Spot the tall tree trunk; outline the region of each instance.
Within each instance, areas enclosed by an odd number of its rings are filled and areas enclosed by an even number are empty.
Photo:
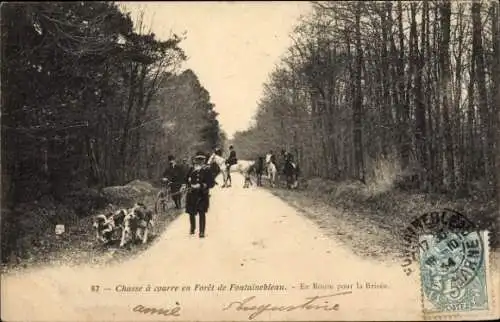
[[[475,122],[475,108],[474,104],[475,100],[474,86],[476,77],[474,61],[474,53],[471,57],[468,91],[468,98],[467,121],[467,131],[466,150],[468,151],[467,155],[466,170],[466,182],[470,183],[474,179],[476,178],[477,172],[477,155],[477,151],[475,145],[475,128],[474,130]]]
[[[435,98],[431,105],[433,106],[434,128],[434,141],[432,154],[434,158],[433,183],[436,188],[441,189],[443,182],[443,162],[444,154],[443,147],[444,143],[443,138],[444,137],[441,116],[442,116],[441,107],[442,102],[441,98],[440,77],[440,64],[434,64],[432,69],[433,73],[433,82],[438,85],[434,87]],[[439,57],[439,46],[442,33],[440,28],[439,9],[439,4],[434,4],[434,10],[433,39],[433,53],[435,57]]]
[[[435,186],[436,160],[435,147],[436,141],[434,127],[432,101],[433,97],[431,91],[433,87],[433,82],[432,73],[433,69],[432,64],[428,63],[425,70],[426,72],[422,75],[426,75],[425,80],[427,96],[426,94],[427,125],[428,133],[427,147],[428,167],[429,169],[427,175],[429,186],[428,186],[431,191],[433,190]],[[429,2],[427,0],[425,3],[426,10],[424,10],[425,22],[427,32],[425,36],[425,49],[427,61],[431,59],[433,53],[431,49],[430,38],[431,31]]]
[[[473,52],[475,64],[476,79],[478,88],[480,130],[482,141],[482,158],[484,161],[483,166],[485,178],[487,178],[492,172],[492,150],[493,150],[490,133],[488,103],[488,95],[486,85],[485,67],[482,39],[482,28],[480,12],[481,10],[481,3],[475,2],[472,5],[473,40]]]
[[[363,153],[362,126],[363,95],[361,85],[363,58],[362,54],[360,22],[361,18],[361,3],[357,3],[355,18],[356,56],[356,68],[355,83],[356,93],[354,98],[353,111],[353,121],[354,129],[353,133],[354,137],[355,161],[356,177],[364,183],[365,182],[364,163]]]
[[[397,138],[395,142],[397,146],[397,150],[401,158],[402,132],[402,115],[401,100],[400,93],[398,85],[402,80],[401,69],[393,31],[392,27],[394,23],[392,15],[392,2],[388,2],[387,5],[389,23],[391,27],[389,33],[389,37],[391,57],[390,72],[391,70],[391,82],[392,102],[391,106],[394,106],[395,116],[396,114],[395,123],[397,131]]]
[[[455,56],[455,77],[454,100],[454,121],[456,133],[455,146],[455,152],[456,156],[455,165],[458,171],[457,181],[457,187],[463,188],[465,183],[464,168],[465,164],[463,132],[461,102],[462,104],[462,73],[463,69],[462,62],[464,27],[463,19],[464,5],[460,3],[458,6],[458,44],[457,53]]]
[[[496,144],[496,165],[494,173],[494,181],[498,199],[498,204],[500,204],[500,180],[499,176],[500,170],[500,132],[497,127],[500,125],[500,43],[499,20],[499,4],[493,1],[490,8],[491,10],[492,38],[493,42],[493,53],[494,61],[492,85],[493,89],[492,97],[493,95],[493,109],[492,118],[497,117],[493,129],[497,129],[496,134],[495,142]]]
[[[386,10],[382,10],[381,16],[382,20],[382,42],[383,40],[382,49],[382,81],[383,91],[382,100],[383,116],[382,145],[382,153],[384,156],[388,156],[390,152],[390,147],[393,146],[392,136],[389,130],[393,128],[394,122],[391,107],[390,75],[390,68],[388,51],[387,47],[389,43],[389,35],[392,27],[391,18],[387,16],[391,14],[386,5]]]
[[[442,35],[439,61],[441,74],[440,77],[440,88],[442,96],[443,122],[444,139],[445,147],[446,171],[446,177],[449,188],[453,190],[455,189],[455,174],[454,161],[452,128],[450,120],[450,103],[452,90],[451,89],[450,64],[450,56],[449,52],[450,34],[451,4],[447,1],[440,6],[441,20],[441,29]]]
[[[399,45],[398,78],[399,90],[399,106],[401,117],[399,125],[400,147],[400,152],[403,168],[407,168],[409,164],[410,140],[408,133],[409,123],[409,107],[407,104],[407,97],[405,87],[405,78],[406,80],[404,61],[405,56],[404,43],[403,14],[403,10],[401,1],[397,2],[398,15]]]
[[[422,186],[427,186],[427,177],[428,166],[427,162],[426,131],[425,108],[424,99],[422,89],[422,70],[424,66],[424,58],[425,44],[424,42],[426,31],[425,13],[428,9],[428,4],[425,0],[422,16],[423,18],[421,29],[421,46],[419,54],[415,54],[415,58],[417,67],[416,73],[414,73],[415,83],[414,91],[415,107],[415,121],[416,123],[415,138],[417,154],[417,160],[422,170],[420,178]],[[412,14],[411,31],[414,35],[414,45],[415,49],[418,53],[418,40],[416,36],[417,28],[415,18],[415,6],[412,2]]]

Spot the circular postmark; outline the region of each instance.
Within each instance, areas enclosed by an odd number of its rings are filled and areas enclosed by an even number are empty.
[[[430,235],[437,236],[443,233],[463,233],[471,231],[476,231],[476,225],[463,215],[456,211],[446,208],[441,210],[433,211],[425,213],[414,219],[403,231],[402,260],[401,266],[406,274],[411,276],[415,271],[415,266],[419,259],[421,244],[419,238],[424,235]]]

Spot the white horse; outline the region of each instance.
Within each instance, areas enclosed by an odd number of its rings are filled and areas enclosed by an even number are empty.
[[[277,168],[275,164],[271,160],[272,155],[271,154],[267,154],[266,157],[266,162],[267,176],[268,176],[271,187],[274,187],[276,182]]]
[[[207,164],[211,164],[214,163],[218,165],[223,176],[223,182],[222,188],[232,185],[226,183],[230,178],[230,172],[237,171],[241,173],[245,177],[244,188],[248,187],[248,182],[251,182],[250,177],[250,170],[253,165],[256,161],[238,160],[236,164],[230,166],[228,172],[228,168],[226,164],[226,159],[214,153],[213,152],[207,161]]]
[[[212,153],[212,154],[207,161],[207,165],[208,163],[210,165],[214,163],[219,167],[221,174],[222,172],[223,180],[223,185],[220,187],[225,187],[228,176],[227,169],[225,162],[226,160],[222,157],[214,153]]]
[[[267,165],[267,171],[269,180],[271,187],[274,187],[276,182],[277,169],[276,165],[272,162],[269,162]]]
[[[244,177],[244,183],[243,188],[248,188],[252,183],[250,175],[255,164],[255,161],[242,160],[238,160],[237,164],[235,166],[236,170],[240,172]]]

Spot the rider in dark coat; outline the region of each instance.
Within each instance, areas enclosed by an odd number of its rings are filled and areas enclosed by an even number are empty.
[[[297,164],[294,160],[293,156],[291,153],[287,153],[285,156],[284,173],[287,183],[287,185],[289,188],[297,186],[297,182],[299,173],[299,168]]]
[[[284,149],[281,150],[280,161],[280,166],[282,166],[278,170],[281,174],[285,174],[285,168],[287,163],[289,159],[289,153]]]
[[[169,154],[168,159],[169,164],[163,174],[163,178],[168,178],[171,183],[170,187],[171,191],[172,198],[174,202],[177,209],[181,209],[181,197],[180,190],[181,186],[185,183],[184,178],[185,180],[185,172],[182,166],[177,164],[174,156],[170,155]]]
[[[270,162],[274,164],[275,166],[276,164],[276,158],[274,154],[271,154],[270,158]]]
[[[198,152],[193,160],[194,164],[190,169],[187,176],[188,193],[186,197],[186,211],[189,215],[190,219],[190,233],[192,236],[195,232],[196,226],[196,215],[199,215],[199,237],[204,238],[205,233],[206,213],[209,207],[209,191],[214,185],[214,179],[209,167],[205,164],[206,158],[205,154]]]

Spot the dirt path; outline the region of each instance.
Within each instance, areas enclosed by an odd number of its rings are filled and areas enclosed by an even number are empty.
[[[339,305],[338,310],[331,311],[298,309],[288,312],[266,311],[256,316],[254,320],[332,320],[365,319],[404,319],[413,320],[421,318],[420,289],[417,275],[407,277],[396,263],[382,263],[356,256],[346,246],[324,235],[314,223],[298,213],[295,209],[263,189],[254,188],[242,189],[242,176],[234,175],[234,186],[229,189],[214,188],[207,220],[206,239],[188,236],[189,224],[185,214],[177,218],[148,250],[125,262],[102,268],[57,266],[29,272],[2,276],[2,319],[7,321],[20,320],[80,320],[92,321],[115,320],[126,321],[135,320],[249,320],[253,311],[236,310],[241,304],[231,302],[242,301],[251,296],[256,297],[244,303],[248,306],[265,304],[282,305],[298,305],[307,302],[306,297],[328,295],[349,290],[353,293],[315,300],[316,305]],[[283,285],[285,289],[266,291],[244,291],[230,290],[232,284],[253,284]],[[178,307],[177,316],[143,314],[132,310],[138,305],[166,309]],[[119,292],[120,285],[143,287],[139,292]],[[387,285],[384,289],[366,289],[366,282]],[[334,289],[313,289],[313,283],[334,285]],[[91,285],[99,285],[99,291],[91,292]],[[227,285],[225,292],[216,288],[221,284]],[[191,291],[182,290],[182,286],[191,286]],[[301,289],[301,283],[308,285],[309,289]],[[202,291],[196,284],[208,286]],[[149,284],[152,288],[148,293],[145,289]],[[176,285],[179,289],[167,289]],[[358,290],[357,283],[364,286]]]

